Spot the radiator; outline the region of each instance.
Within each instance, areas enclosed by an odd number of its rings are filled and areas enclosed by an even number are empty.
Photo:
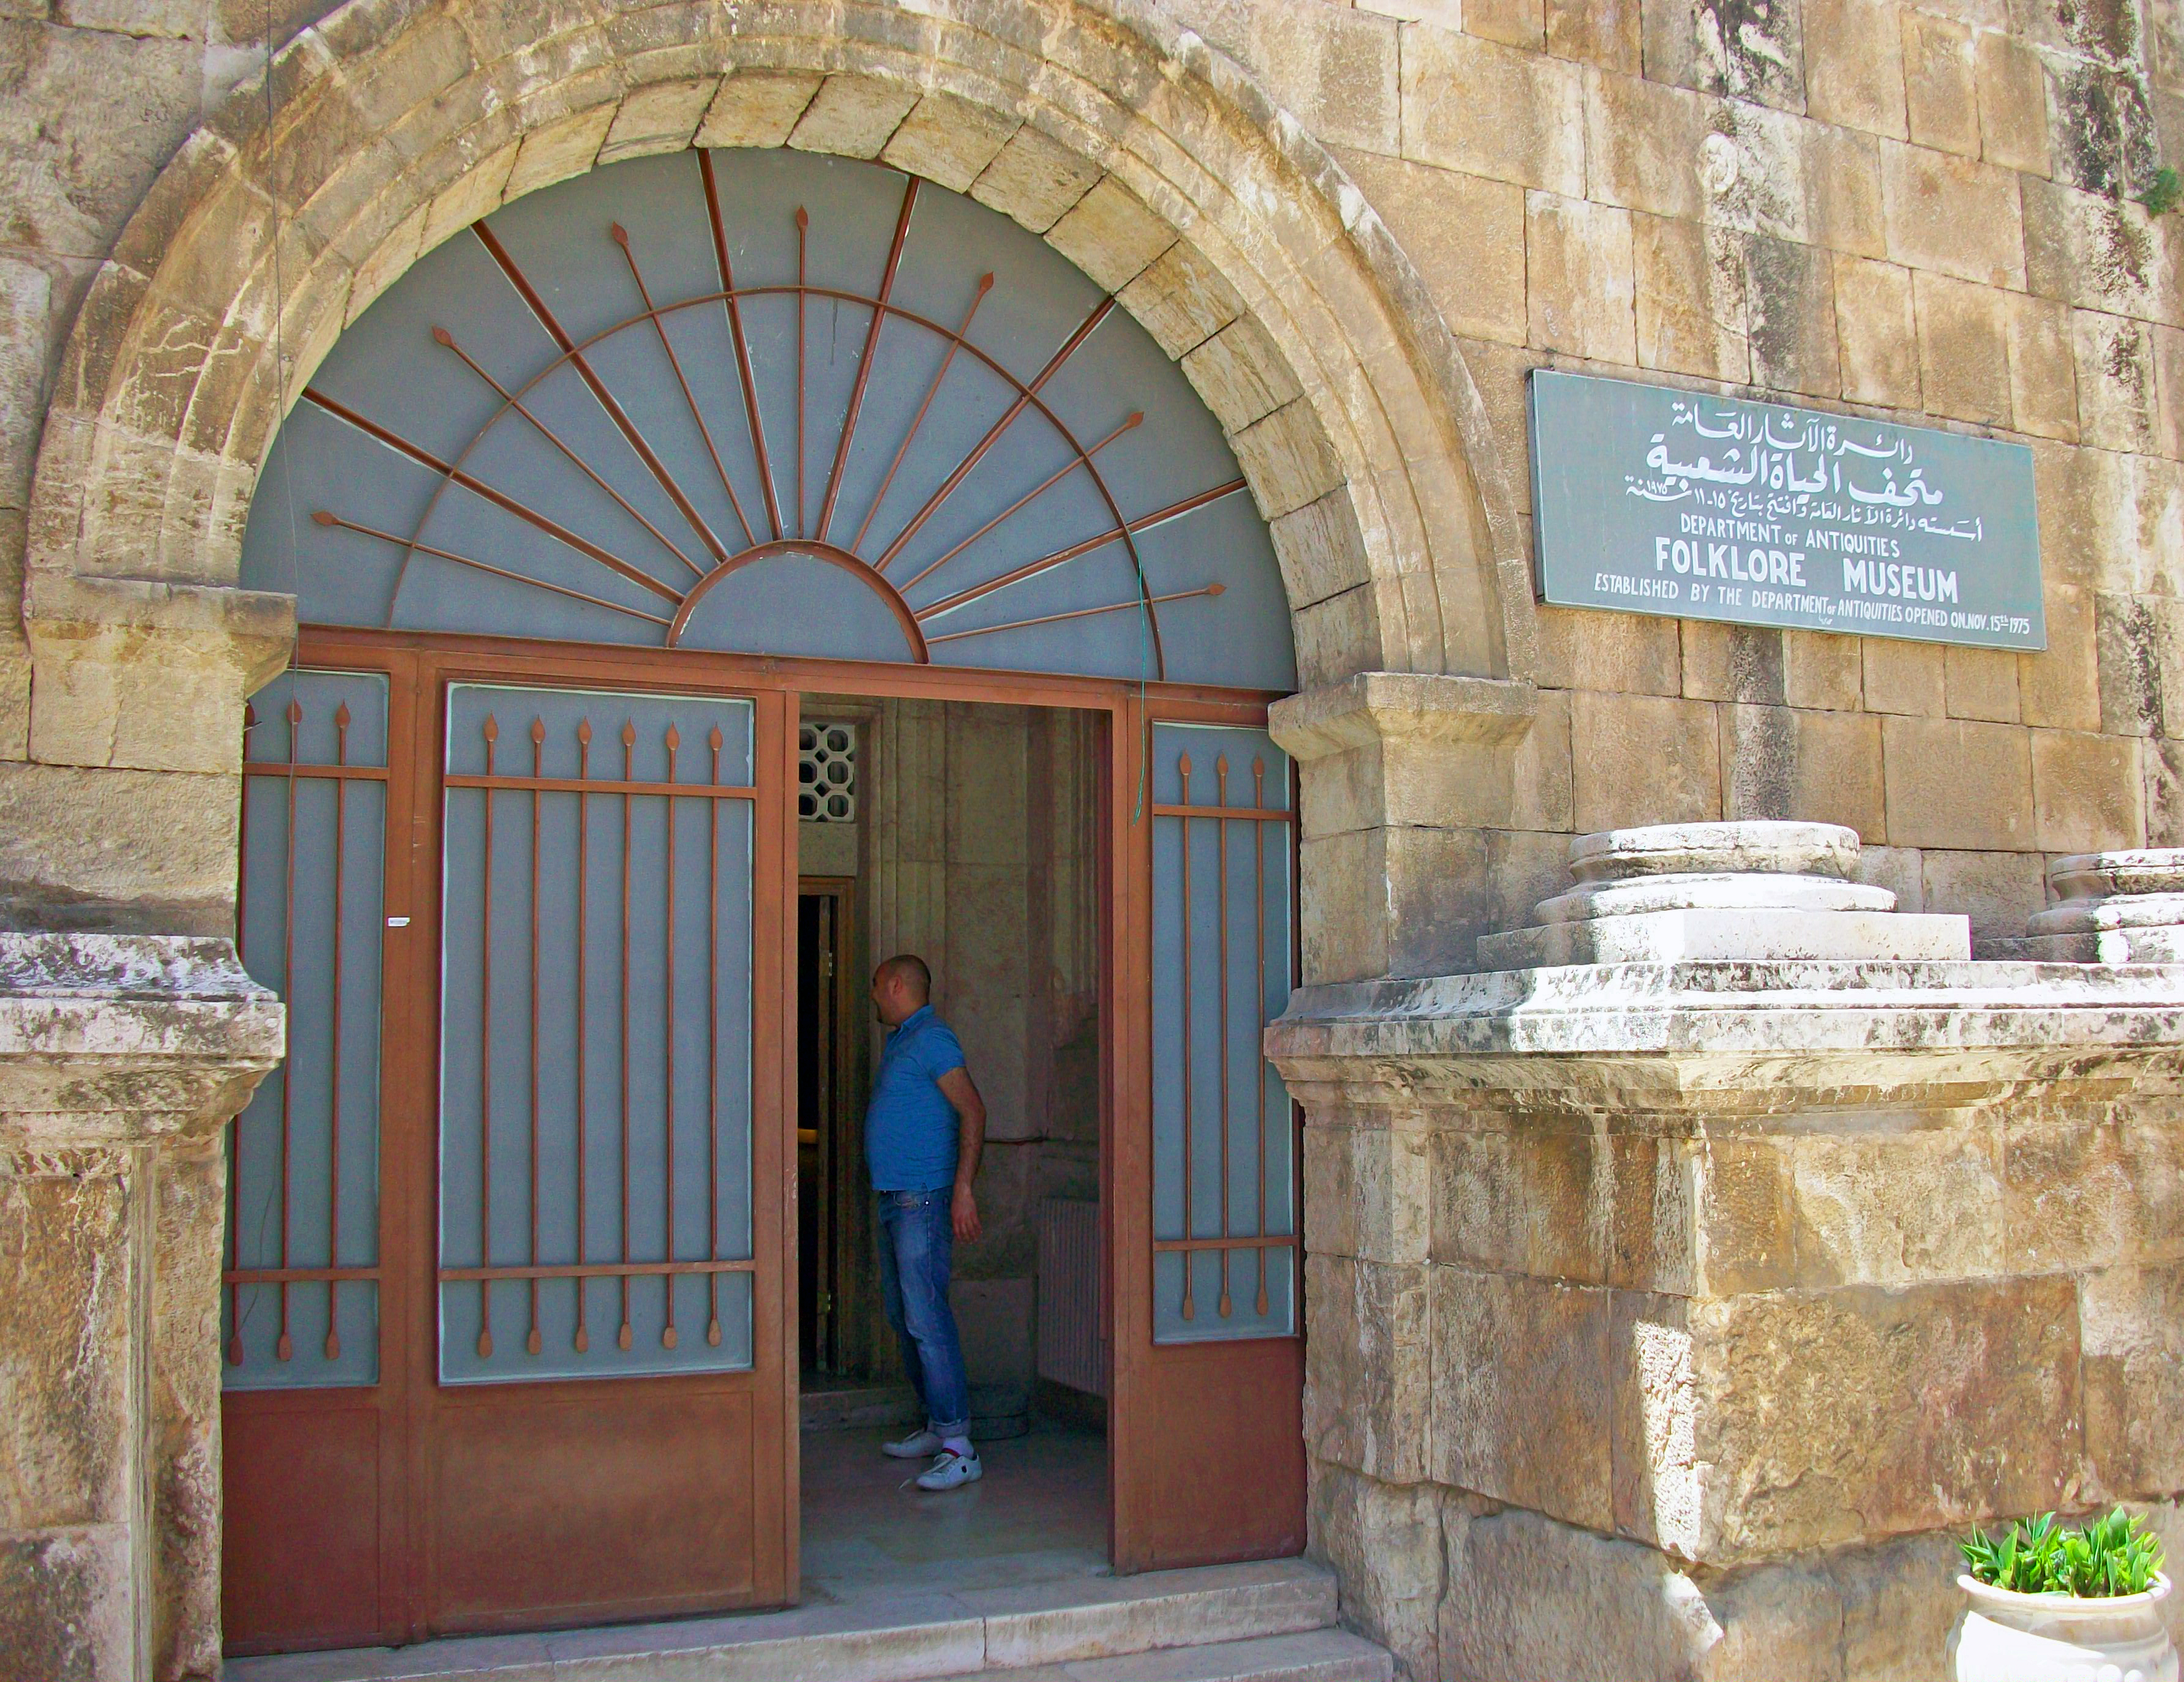
[[[1107,1349],[1102,1302],[1099,1205],[1089,1200],[1049,1199],[1041,1201],[1038,1214],[1037,1371],[1039,1377],[1075,1390],[1104,1397],[1107,1393]]]

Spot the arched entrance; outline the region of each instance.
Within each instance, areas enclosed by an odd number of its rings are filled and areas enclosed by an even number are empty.
[[[606,167],[492,215],[421,261],[335,344],[275,444],[244,543],[243,583],[294,593],[304,628],[295,667],[256,699],[247,732],[241,933],[246,961],[290,1000],[291,1055],[232,1131],[226,1320],[229,1640],[247,1650],[782,1603],[797,1595],[797,721],[807,694],[1042,706],[1089,720],[1096,917],[1098,1171],[1112,1558],[1125,1568],[1293,1552],[1302,1544],[1301,1247],[1294,1111],[1257,1043],[1295,973],[1293,777],[1263,729],[1266,702],[1295,683],[1274,553],[1220,427],[1144,328],[1043,242],[973,201],[885,167],[791,152],[685,151]]]

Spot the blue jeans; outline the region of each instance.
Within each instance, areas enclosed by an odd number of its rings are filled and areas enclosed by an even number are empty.
[[[967,1434],[970,1411],[967,1384],[957,1327],[948,1296],[952,1256],[952,1189],[929,1191],[889,1191],[878,1193],[879,1268],[885,1312],[900,1342],[904,1364],[933,1431],[944,1438]]]

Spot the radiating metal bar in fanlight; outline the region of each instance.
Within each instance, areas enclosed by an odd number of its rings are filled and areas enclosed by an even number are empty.
[[[1104,296],[1028,385],[930,497],[873,564],[876,571],[883,572],[922,527],[948,499],[1047,383],[1104,320],[1116,300]]]
[[[784,533],[768,456],[752,365],[737,295],[710,151],[700,148],[697,154],[705,199],[715,258],[735,354],[750,437],[773,539],[778,542]]]
[[[794,471],[796,531],[800,537],[805,534],[806,327],[808,213],[800,204],[794,214],[797,233],[796,300],[795,459]]]
[[[570,448],[564,440],[527,408],[520,397],[505,387],[458,343],[446,328],[437,326],[432,330],[433,339],[457,356],[471,370],[546,439],[573,465],[695,575],[702,576],[704,571],[636,507]]]
[[[1217,597],[1224,593],[1226,586],[1219,581],[1195,589],[1173,592],[1123,602],[1061,611],[990,626],[980,627],[932,635],[927,640],[933,644],[961,638],[992,634],[1078,618],[1102,615],[1112,613],[1141,611],[1147,606],[1202,597]]]
[[[639,568],[491,486],[313,388],[306,387],[304,398],[378,441],[468,490],[642,588],[678,604],[682,594]],[[403,540],[406,547],[425,548]]]
[[[860,416],[861,407],[907,236],[920,183],[916,175],[908,175],[898,218],[858,368],[823,498],[816,529],[818,539],[826,540]]]
[[[636,260],[627,230],[618,222],[610,225],[610,235],[621,250],[660,347],[666,358],[733,512],[743,530],[747,546],[758,541],[734,489],[706,422]]]
[[[1057,483],[1083,466],[1119,437],[1139,425],[1145,417],[1141,412],[1134,412],[1080,454],[1073,457],[1037,485],[925,566],[900,588],[905,593]]]
[[[1245,482],[1238,480],[1198,493],[1106,532],[1030,561],[1013,570],[916,610],[916,616],[921,622],[954,610],[971,602],[1089,554],[1125,537],[1171,520],[1241,488]],[[1151,605],[1150,602],[1143,599],[1132,605]]]
[[[397,547],[429,554],[487,574],[577,600],[614,612],[671,627],[671,619],[609,601],[570,588],[540,580],[480,560],[352,521],[322,510],[315,512],[311,518],[320,526],[351,531],[387,542]]]
[[[471,228],[541,325],[557,344],[607,415],[691,527],[718,561],[727,558],[728,552],[674,480],[666,466],[575,342],[565,330],[485,221],[473,223]]]
[[[921,402],[849,548],[854,552],[861,552],[868,531],[916,436],[983,301],[993,287],[994,277],[990,271],[980,276],[971,301],[931,380]]]

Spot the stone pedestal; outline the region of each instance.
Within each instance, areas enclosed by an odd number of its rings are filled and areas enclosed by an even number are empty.
[[[2003,955],[2040,961],[2111,965],[2184,962],[2184,848],[2105,852],[2064,857],[2048,866],[2047,880],[2055,903],[2029,920],[2025,938],[2002,944]]]
[[[2184,1449],[2184,970],[1965,961],[1958,919],[1909,917],[1838,890],[1856,855],[1849,832],[1713,826],[1580,838],[1571,855],[1579,885],[1541,905],[1528,930],[1482,942],[1482,958],[1533,961],[1480,974],[1306,988],[1269,1033],[1270,1050],[1304,1106],[1313,1547],[1342,1571],[1346,1613],[1423,1678],[1920,1679],[1943,1673],[1957,1534],[1970,1522],[2118,1500],[2148,1502],[2173,1534]]]
[[[284,1008],[243,972],[228,941],[140,936],[0,934],[0,1672],[59,1682],[159,1682],[220,1674],[219,1310],[225,1174],[220,1132],[283,1050]]]

